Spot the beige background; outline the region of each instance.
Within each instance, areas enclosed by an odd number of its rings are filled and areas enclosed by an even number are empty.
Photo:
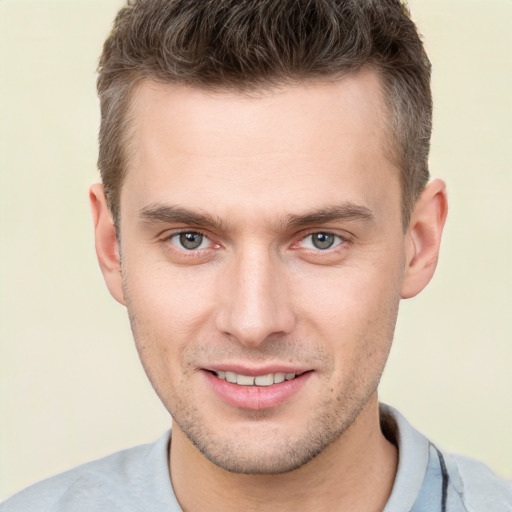
[[[109,297],[96,265],[87,201],[87,187],[98,178],[95,168],[98,113],[95,86],[95,62],[120,0],[0,0],[0,226],[1,230],[0,377],[0,499],[43,477],[127,446],[155,439],[170,422],[139,366],[124,310]],[[433,83],[436,107],[431,167],[434,176],[443,177],[449,185],[451,208],[438,274],[428,289],[416,299],[403,303],[394,349],[382,385],[382,398],[400,408],[412,423],[443,447],[485,460],[503,475],[512,478],[512,196],[512,3],[508,0],[410,0],[412,11],[421,29],[434,65]]]

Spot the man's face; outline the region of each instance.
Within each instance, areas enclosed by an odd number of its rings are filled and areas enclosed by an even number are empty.
[[[330,84],[312,84],[250,95],[225,92],[207,93],[198,90],[145,83],[134,95],[132,157],[121,195],[120,221],[123,291],[140,357],[152,384],[175,420],[175,432],[183,432],[212,462],[228,470],[249,473],[278,473],[299,467],[337,439],[376,398],[376,388],[390,348],[403,279],[404,237],[401,226],[399,172],[387,157],[384,104],[375,74],[363,72]]]

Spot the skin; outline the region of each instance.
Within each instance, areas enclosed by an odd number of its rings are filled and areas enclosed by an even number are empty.
[[[415,295],[429,282],[435,268],[446,211],[446,194],[443,182],[431,181],[418,201],[405,234],[401,223],[399,171],[390,159],[385,136],[385,109],[378,78],[368,69],[333,83],[302,85],[248,95],[225,92],[209,93],[191,88],[144,83],[133,95],[131,161],[120,196],[120,247],[101,185],[90,188],[99,262],[112,295],[127,307],[138,352],[152,384],[174,420],[170,458],[173,489],[184,510],[260,510],[382,510],[391,491],[397,463],[396,448],[383,437],[379,425],[377,387],[390,349],[400,299]],[[234,367],[257,374],[273,366],[293,367],[309,373],[300,389],[276,407],[244,408],[228,405],[208,385],[212,369]],[[312,237],[319,233],[333,235],[331,248],[317,248]],[[180,233],[202,242],[196,250],[185,249]]]

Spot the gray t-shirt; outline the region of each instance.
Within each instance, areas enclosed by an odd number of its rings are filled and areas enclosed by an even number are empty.
[[[182,512],[172,488],[168,465],[168,448],[170,440],[170,431],[154,443],[132,448],[86,464],[38,483],[22,491],[0,505],[0,512],[89,512],[93,511],[154,512]],[[485,465],[472,459],[443,453],[410,425],[397,410],[381,404],[381,424],[385,436],[397,445],[399,453],[398,469],[391,495],[383,512],[512,512],[512,483],[500,479]]]

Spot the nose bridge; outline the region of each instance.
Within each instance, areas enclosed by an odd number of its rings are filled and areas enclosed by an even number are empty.
[[[266,248],[253,246],[239,251],[227,268],[226,273],[223,277],[224,283],[219,284],[223,291],[223,297],[219,304],[217,326],[220,330],[233,336],[241,343],[248,346],[256,346],[263,342],[267,337],[273,334],[290,332],[293,327],[294,321],[291,299],[287,292],[286,280],[280,259]]]

